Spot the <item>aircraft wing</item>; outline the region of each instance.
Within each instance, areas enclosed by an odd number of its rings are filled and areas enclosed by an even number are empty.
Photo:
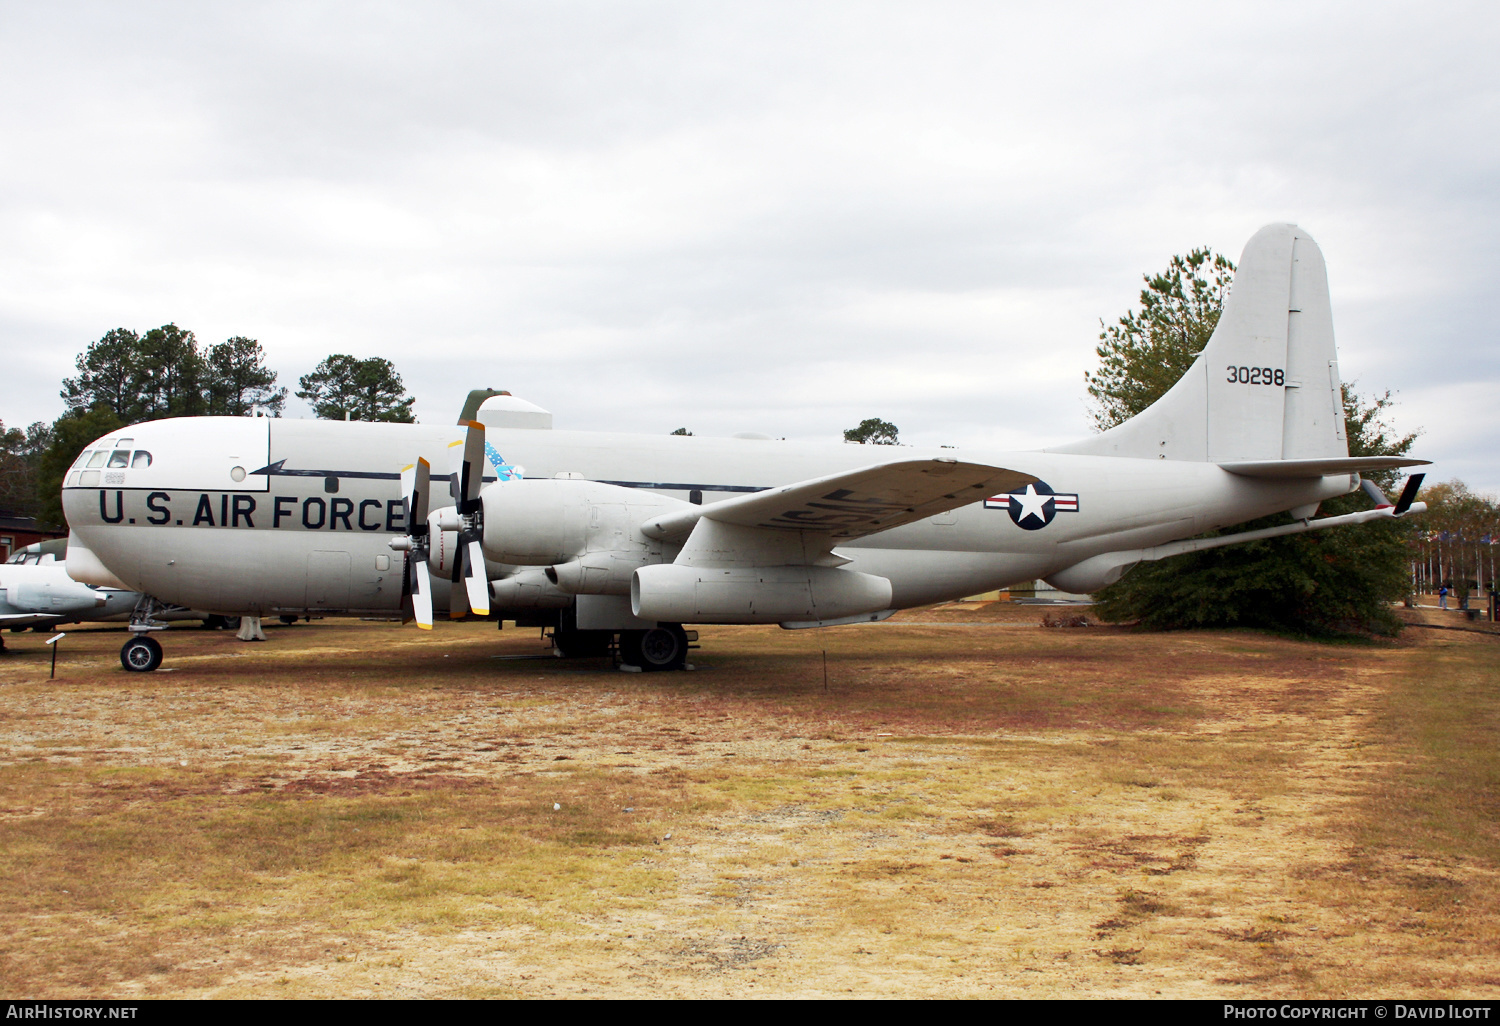
[[[737,527],[775,531],[801,531],[823,536],[828,546],[904,525],[1033,483],[1039,479],[1019,471],[943,458],[899,461],[875,465],[787,485],[653,518],[641,526],[644,533],[656,539],[683,542],[702,518]]]

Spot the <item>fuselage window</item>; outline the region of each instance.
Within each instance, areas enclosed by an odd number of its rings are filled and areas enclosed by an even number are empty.
[[[100,450],[95,452],[86,465],[90,468],[97,468],[103,466],[105,461],[109,455],[109,450]]]
[[[324,486],[325,493],[337,493],[339,490],[339,480],[336,476],[330,475],[325,477]]]
[[[110,468],[124,468],[129,466],[130,454],[129,450],[116,450],[111,455],[107,466]]]
[[[147,451],[143,450],[139,450],[134,453],[131,465],[132,469],[139,469],[149,467],[152,461],[152,455]]]

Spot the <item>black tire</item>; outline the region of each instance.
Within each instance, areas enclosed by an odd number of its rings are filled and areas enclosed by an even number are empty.
[[[288,615],[284,614],[284,615],[279,616],[279,621],[285,625],[293,625],[298,621],[298,617],[294,615]]]
[[[238,616],[226,616],[222,618],[223,620],[223,625],[226,630],[234,631],[238,631],[241,625],[242,618]]]
[[[647,672],[681,670],[685,667],[688,648],[686,633],[679,624],[661,624],[657,627],[642,631],[623,631],[620,640],[620,656],[624,663],[636,666]]]
[[[156,670],[161,664],[163,657],[163,651],[159,643],[149,636],[139,636],[127,641],[121,650],[120,656],[122,665],[127,672],[150,672]]]

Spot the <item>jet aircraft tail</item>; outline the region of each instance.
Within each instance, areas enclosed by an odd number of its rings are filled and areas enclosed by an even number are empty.
[[[1320,248],[1306,232],[1294,225],[1278,224],[1263,228],[1247,243],[1219,322],[1205,349],[1175,386],[1141,414],[1094,437],[1047,450],[1052,452],[1220,463],[1232,470],[1235,463],[1262,467],[1258,476],[1276,476],[1263,469],[1270,461],[1300,461],[1325,473],[1359,469],[1336,462],[1348,460],[1341,391],[1325,266]]]

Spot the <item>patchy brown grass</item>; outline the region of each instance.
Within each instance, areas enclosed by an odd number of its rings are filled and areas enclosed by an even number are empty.
[[[1044,609],[993,604],[912,611],[885,624],[798,633],[758,628],[706,628],[693,674],[619,675],[604,661],[544,660],[535,633],[462,623],[427,633],[339,620],[269,630],[269,644],[243,645],[224,632],[168,631],[166,673],[138,677],[118,669],[119,632],[70,633],[52,683],[39,637],[9,635],[0,677],[0,983],[13,996],[963,995],[1256,997],[1487,996],[1495,985],[1499,679],[1494,638],[1432,630],[1394,645],[1325,646],[1246,633],[1148,635],[1112,628],[1042,630]]]

